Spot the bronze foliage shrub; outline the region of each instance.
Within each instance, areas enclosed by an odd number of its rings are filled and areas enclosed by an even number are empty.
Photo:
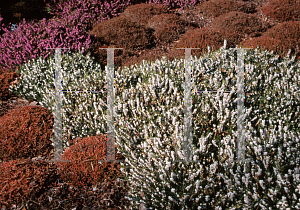
[[[278,54],[281,56],[285,56],[288,51],[288,49],[286,49],[281,40],[276,39],[265,36],[259,36],[261,37],[257,37],[242,41],[240,44],[242,48],[251,48],[255,49],[257,47],[264,50],[273,51],[273,52]]]
[[[185,24],[177,15],[173,14],[159,14],[161,15],[156,15],[151,18],[146,26],[150,28],[154,29],[154,35],[157,41],[164,43],[169,43],[174,41],[179,38],[179,35],[184,33],[185,32],[184,27],[181,27]]]
[[[235,47],[240,43],[241,39],[240,35],[236,33],[233,33],[225,31],[221,29],[220,30],[216,30],[212,28],[203,28],[201,29],[197,29],[191,30],[185,33],[182,37],[178,43],[176,43],[176,48],[200,48],[200,50],[196,50],[192,49],[191,51],[192,55],[198,57],[198,58],[203,54],[208,52],[208,47],[209,45],[211,51],[213,51],[217,50],[224,45],[224,39],[228,40],[227,41],[227,48]]]
[[[104,69],[107,64],[107,50],[98,48],[116,47],[114,48],[124,48],[119,50],[115,50],[115,65],[120,66],[125,57],[132,56],[134,49],[143,49],[147,48],[150,49],[155,46],[155,38],[153,34],[154,30],[143,26],[128,19],[122,16],[119,16],[103,22],[95,26],[89,33],[91,35],[97,38],[97,46],[91,49],[91,56],[95,58],[95,61],[99,62],[101,66],[101,69]]]
[[[61,178],[66,182],[71,184],[72,186],[76,187],[91,186],[104,181],[113,181],[116,177],[120,178],[121,174],[120,167],[119,163],[109,162],[98,163],[98,161],[106,159],[106,137],[101,135],[97,135],[77,140],[77,143],[69,147],[63,154],[62,159],[72,161],[70,162],[56,162],[57,165],[60,170]],[[115,159],[119,161],[122,156],[115,151]]]
[[[52,144],[51,137],[53,137],[53,126],[54,118],[48,109],[38,106],[25,106],[23,107],[19,107],[9,111],[9,112],[1,117],[0,126],[0,159],[5,160],[10,160],[22,158],[35,157],[41,155],[49,156],[53,148]]]
[[[113,18],[98,24],[89,33],[90,35],[95,36],[103,42],[109,44],[113,44],[126,49],[132,49],[140,47],[145,48],[152,44],[154,38],[152,33],[153,31],[140,25],[136,23],[131,21],[131,20],[121,16]]]
[[[284,48],[282,44],[281,40],[276,39],[264,36],[260,36],[260,37],[251,38],[247,40],[242,41],[240,44],[244,47],[250,47],[254,49],[254,48],[259,47],[260,49],[277,52],[277,53],[281,52]]]
[[[18,74],[15,72],[11,72],[7,70],[5,70],[1,68],[0,71],[0,100],[5,100],[9,98],[11,94],[10,90],[9,92],[9,87],[14,80],[18,77]]]
[[[33,200],[41,194],[47,191],[56,181],[59,176],[57,173],[57,169],[55,165],[47,163],[43,161],[19,160],[21,159],[0,163],[0,206],[4,205],[9,208],[13,205],[20,204],[30,199],[34,199]]]
[[[131,5],[127,7],[121,15],[125,18],[137,23],[141,25],[146,25],[149,21],[154,15],[159,15],[165,13],[167,13],[167,9],[162,5],[152,4],[140,3],[142,4]]]
[[[238,2],[234,0],[225,1],[223,0],[210,0],[208,1],[202,2],[202,3],[196,6],[197,10],[198,10],[206,16],[212,17],[211,16],[215,17],[219,17],[219,16],[230,12],[235,11],[246,13],[253,13],[257,12],[255,5],[250,2],[251,3],[242,2]]]
[[[297,58],[298,57],[300,56],[299,47],[300,49],[300,21],[286,21],[288,22],[281,23],[267,30],[263,35],[267,37],[273,38],[281,41],[282,42],[282,46],[288,51],[288,49],[291,49],[293,54],[296,54]]]
[[[264,21],[251,14],[248,14],[240,12],[233,11],[219,16],[219,17],[215,18],[211,26],[217,30],[223,29],[225,32],[225,30],[232,33],[237,33],[241,35],[241,37],[249,37],[247,36],[256,37],[262,34],[261,33],[266,31],[270,26]]]
[[[264,3],[261,8],[265,15],[281,22],[289,21],[293,20],[296,21],[300,21],[300,2],[297,0],[271,0],[267,3]]]

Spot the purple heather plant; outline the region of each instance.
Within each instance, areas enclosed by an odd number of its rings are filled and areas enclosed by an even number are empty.
[[[80,16],[85,17],[89,17],[82,21],[82,23],[88,25],[90,31],[91,27],[107,19],[120,15],[121,13],[127,6],[131,5],[135,1],[125,0],[116,0],[109,3],[103,0],[67,0],[69,1],[63,0],[57,2],[57,0],[53,0],[53,6],[47,3],[47,5],[51,11],[49,13],[58,17],[64,17],[64,15],[69,14],[76,10],[80,10]],[[172,2],[172,7],[175,7],[174,2],[177,6],[179,5],[182,10],[184,6],[190,5],[194,5],[202,1],[196,0],[180,0],[176,1],[164,1],[162,5],[171,7],[170,6]],[[140,3],[147,2],[145,3],[151,4],[149,3],[162,4],[161,0],[149,0],[148,2],[144,0],[142,1],[137,1]]]
[[[45,60],[54,51],[46,48],[70,48],[70,51],[81,51],[84,47],[84,51],[88,51],[92,45],[97,43],[95,37],[91,37],[88,33],[92,28],[96,24],[114,16],[119,15],[118,11],[122,12],[124,8],[131,4],[129,0],[125,3],[120,0],[110,3],[105,2],[102,0],[71,0],[65,1],[63,0],[53,6],[47,4],[50,14],[54,14],[56,17],[49,20],[44,19],[37,22],[33,21],[27,23],[24,18],[22,23],[18,24],[16,30],[10,31],[11,26],[6,27],[2,24],[0,27],[0,31],[5,31],[5,33],[0,36],[0,66],[4,69],[13,68],[27,62],[32,59],[37,58],[42,56]],[[189,3],[183,1],[187,4],[195,5],[198,1],[194,0]],[[176,4],[181,6],[183,5],[182,1],[176,1]],[[170,5],[171,2],[164,2],[163,5]],[[68,49],[63,49],[61,53],[65,53]],[[160,4],[160,1],[154,1],[154,3]],[[3,18],[0,17],[0,25]],[[56,0],[52,1],[56,4]],[[171,5],[174,6],[174,1]],[[147,3],[151,3],[151,0]]]
[[[71,14],[65,15],[63,19],[52,19],[48,20],[44,19],[38,22],[32,21],[28,23],[23,18],[23,23],[19,24],[17,29],[11,32],[5,28],[1,28],[6,32],[0,37],[0,63],[5,70],[10,66],[16,66],[32,59],[42,56],[46,59],[50,53],[54,53],[53,50],[47,50],[46,48],[70,48],[71,51],[77,49],[81,50],[83,48],[88,49],[91,42],[91,38],[86,32],[84,24],[81,23],[81,18],[78,12],[75,11]],[[66,49],[61,51],[66,53]]]

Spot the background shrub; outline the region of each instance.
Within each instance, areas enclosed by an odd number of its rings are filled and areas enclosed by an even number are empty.
[[[219,30],[214,29],[215,28],[210,28],[196,29],[187,31],[181,38],[178,43],[176,43],[175,47],[178,48],[201,48],[198,50],[192,49],[191,52],[193,56],[199,57],[204,54],[208,52],[208,47],[209,45],[211,51],[213,51],[220,48],[224,43],[224,39],[228,40],[227,41],[227,46],[228,48],[232,47],[236,47],[236,45],[240,43],[241,39],[241,37],[239,34],[225,31],[221,29]],[[183,56],[180,57],[184,58]]]
[[[21,23],[24,18],[28,21],[39,20],[43,19],[44,18],[49,19],[53,17],[53,15],[51,15],[47,12],[47,8],[46,3],[52,3],[50,2],[52,1],[48,0],[46,2],[38,0],[15,0],[11,1],[1,1],[0,4],[0,13],[3,19],[3,23],[10,31],[11,23],[17,24]],[[0,36],[4,33],[3,29],[1,32],[1,26],[0,29]]]
[[[154,15],[148,22],[147,27],[154,29],[154,35],[157,41],[163,43],[170,43],[174,41],[179,38],[179,35],[184,33],[185,29],[182,27],[184,23],[182,20],[180,20],[178,16],[174,14],[162,14],[158,15]]]
[[[43,56],[44,60],[51,53],[53,53],[53,50],[44,48],[54,48],[58,47],[63,48],[70,48],[70,50],[86,48],[87,50],[91,41],[90,37],[86,34],[84,25],[80,24],[82,19],[77,12],[72,13],[74,14],[70,14],[63,19],[54,18],[49,20],[44,19],[36,23],[32,22],[28,24],[24,19],[22,24],[19,24],[18,29],[11,32],[4,33],[0,38],[0,64],[5,70],[10,66],[17,66],[37,57]],[[63,54],[67,50],[62,50]]]
[[[213,20],[211,27],[215,29],[215,30],[219,30],[221,29],[227,32],[232,33],[236,33],[240,34],[241,37],[244,38],[249,36],[254,37],[261,35],[261,33],[266,31],[268,27],[270,27],[266,22],[251,14],[248,14],[240,12],[232,11],[234,12],[229,12],[225,14],[221,15]]]
[[[264,36],[279,40],[281,40],[281,42],[283,46],[286,50],[291,49],[293,54],[295,54],[297,58],[298,57],[300,56],[300,21],[286,21],[288,22],[281,23],[269,29],[264,33],[263,34]]]
[[[105,46],[109,46],[110,47],[115,46],[119,48],[123,48],[123,50],[115,50],[116,54],[116,58],[114,63],[119,66],[126,55],[132,55],[133,49],[138,49],[151,48],[155,46],[155,38],[153,34],[154,30],[141,25],[126,18],[122,16],[120,16],[101,23],[94,27],[92,31],[89,34],[93,36],[96,36],[98,41],[97,46],[101,48]],[[101,62],[101,68],[104,69],[107,64],[107,50],[101,49],[92,50],[91,56],[95,57],[95,61]],[[117,56],[121,54],[123,56]]]
[[[152,4],[140,3],[142,4],[131,5],[127,7],[121,15],[125,18],[129,19],[132,21],[145,26],[154,15],[158,15],[163,14],[168,12],[166,8],[162,5]]]
[[[197,10],[198,10],[206,16],[212,17],[210,16],[216,17],[214,18],[219,17],[219,16],[230,12],[235,11],[246,13],[253,13],[257,12],[255,8],[255,5],[251,3],[253,2],[247,3],[242,1],[228,0],[230,1],[214,0],[210,0],[202,3],[196,6]]]
[[[284,57],[287,53],[289,49],[285,47],[281,40],[275,39],[264,35],[262,36],[256,37],[248,39],[249,40],[244,40],[240,43],[241,47],[252,48],[254,49],[258,47],[261,49],[265,50],[272,51],[277,54]]]
[[[300,21],[300,2],[297,0],[271,0],[267,2],[269,3],[264,3],[261,8],[265,15],[281,22],[294,20],[292,21]]]

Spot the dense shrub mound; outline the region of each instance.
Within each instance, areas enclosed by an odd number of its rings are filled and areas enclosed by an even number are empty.
[[[289,21],[287,22],[281,23],[267,30],[263,35],[272,38],[279,40],[281,40],[282,43],[286,50],[287,49],[292,49],[292,52],[299,53],[300,43],[300,21]]]
[[[159,15],[168,12],[166,8],[162,5],[152,4],[140,3],[142,4],[131,5],[126,8],[122,14],[122,16],[132,21],[140,24],[141,25],[146,25],[149,21],[154,15]]]
[[[9,111],[8,113],[1,117],[0,126],[0,160],[9,160],[21,158],[36,157],[34,156],[42,155],[49,156],[52,149],[53,149],[52,142],[50,138],[53,137],[53,123],[54,119],[53,116],[48,109],[42,107],[36,106],[25,106]]]
[[[100,48],[110,47],[123,48],[122,50],[115,50],[116,54],[115,64],[120,65],[125,56],[132,55],[134,49],[143,49],[147,48],[149,49],[155,46],[155,37],[153,34],[154,30],[138,24],[123,16],[119,16],[106,21],[99,24],[94,27],[92,31],[89,32],[90,35],[97,37],[98,42],[97,47]],[[100,61],[101,67],[103,70],[107,64],[107,50],[93,48],[91,54],[95,59],[96,61]]]
[[[12,161],[0,163],[0,206],[4,205],[10,209],[13,205],[20,204],[30,199],[34,199],[42,193],[46,192],[50,187],[58,178],[57,169],[55,165],[47,163],[43,161],[19,160],[12,160]]]
[[[144,203],[147,209],[197,209],[200,205],[207,209],[239,209],[243,207],[249,209],[261,208],[265,209],[272,208],[278,209],[299,208],[299,194],[297,188],[300,184],[298,163],[300,155],[299,130],[295,125],[299,124],[298,112],[299,98],[296,93],[300,85],[297,79],[299,75],[299,62],[295,63],[295,56],[282,58],[269,52],[258,49],[248,50],[244,53],[244,92],[252,93],[246,99],[235,92],[234,86],[241,87],[236,81],[236,70],[240,63],[235,49],[222,49],[202,56],[198,59],[193,56],[191,63],[191,78],[193,86],[200,90],[206,90],[205,94],[193,94],[191,112],[193,137],[189,146],[194,153],[192,157],[194,162],[187,163],[184,159],[188,156],[183,150],[179,151],[184,145],[184,95],[184,60],[171,63],[165,60],[132,68],[128,72],[137,82],[125,87],[122,96],[117,94],[118,107],[116,123],[116,141],[123,156],[131,163],[132,169],[121,168],[129,177],[132,189],[127,197],[137,209],[137,205]],[[237,146],[240,137],[236,131],[241,123],[245,125],[245,159],[250,162],[243,164],[234,161],[240,150]],[[245,116],[244,123],[241,122],[242,117],[236,114],[236,101],[244,101]],[[178,159],[182,159],[184,163],[177,163]],[[218,90],[215,94],[208,90]],[[232,90],[225,94],[224,90]]]
[[[153,33],[152,35],[153,30],[142,26],[136,23],[125,17],[119,16],[106,21],[99,24],[95,27],[93,29],[89,34],[95,36],[105,43],[116,45],[125,49],[132,49],[140,47],[144,48],[151,46],[154,40]]]
[[[299,21],[300,19],[300,2],[297,0],[271,0],[267,3],[264,3],[261,8],[265,15],[269,17],[273,18],[281,22],[294,20],[295,21]]]
[[[238,2],[234,0],[225,1],[221,0],[210,0],[197,5],[196,7],[199,11],[200,12],[207,16],[212,16],[217,17],[223,14],[225,14],[233,11],[237,11],[247,13],[253,13],[257,12],[255,5],[251,2],[250,3],[242,2]]]
[[[264,50],[272,51],[277,54],[284,57],[287,53],[289,49],[286,48],[282,42],[282,40],[280,40],[272,38],[265,36],[262,36],[258,37],[252,38],[245,40],[243,40],[240,44],[241,47],[246,48],[252,48],[254,49],[258,47]]]
[[[266,22],[251,14],[241,13],[243,12],[237,12],[233,11],[219,16],[219,17],[215,18],[211,26],[217,30],[218,30],[222,29],[233,33],[235,32],[241,35],[241,37],[245,37],[249,36],[254,37],[261,35],[261,33],[266,31],[268,27],[270,27]]]
[[[99,183],[95,186],[86,186],[78,188],[75,188],[65,183],[59,184],[59,187],[52,188],[46,192],[41,194],[40,198],[33,200],[37,202],[29,202],[28,206],[29,206],[28,210],[45,209],[98,209],[102,210],[103,209],[108,210],[125,209],[126,206],[130,206],[130,202],[124,197],[128,193],[127,191],[129,183],[121,180],[116,180],[112,182],[107,182]]]
[[[224,39],[228,40],[227,41],[227,47],[236,47],[237,44],[240,43],[241,39],[240,35],[236,33],[233,33],[225,31],[221,29],[220,30],[216,30],[213,28],[208,28],[204,29],[197,29],[191,30],[185,33],[181,38],[177,44],[176,42],[176,48],[201,48],[198,50],[191,50],[193,56],[201,57],[200,56],[204,53],[208,52],[208,46],[209,46],[211,50],[215,50],[221,47],[224,43]]]
[[[98,161],[106,159],[106,137],[101,135],[93,136],[77,140],[77,143],[68,148],[64,153],[62,158],[66,160],[72,161],[68,163],[62,162],[56,163],[61,170],[61,178],[67,182],[74,186],[85,186],[94,185],[98,182],[99,184],[105,180],[114,180],[115,177],[121,177],[120,164],[111,162],[98,163]],[[115,155],[115,159],[119,161],[122,156],[118,154],[116,148]]]
[[[0,100],[5,100],[9,98],[11,94],[9,90],[9,87],[14,80],[18,77],[18,74],[14,72],[12,72],[2,69],[0,69]]]
[[[155,30],[154,35],[155,36],[157,41],[164,43],[169,43],[179,38],[179,35],[185,32],[184,27],[183,29],[182,25],[185,24],[182,20],[180,20],[178,16],[174,14],[159,14],[161,15],[156,15],[151,18],[148,22],[147,27],[151,28]]]

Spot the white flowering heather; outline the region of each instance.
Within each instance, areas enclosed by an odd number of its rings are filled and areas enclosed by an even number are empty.
[[[63,148],[70,145],[68,144],[67,137],[69,131],[71,134],[72,138],[79,137],[85,137],[106,132],[106,103],[101,101],[106,101],[106,92],[100,92],[96,93],[90,92],[73,93],[69,92],[64,92],[62,96],[63,144]],[[45,60],[41,57],[38,59],[32,60],[24,64],[19,70],[21,78],[18,85],[10,88],[12,91],[23,96],[24,98],[37,100],[43,107],[47,107],[54,115],[55,111],[55,88],[54,84],[55,78],[55,63],[54,54]],[[74,91],[81,90],[103,90],[106,84],[106,73],[103,73],[99,64],[94,63],[91,58],[80,53],[68,53],[61,56],[62,84],[62,89]]]
[[[205,55],[201,59],[193,58],[192,65],[193,90],[220,90],[216,93],[193,94],[192,99],[193,126],[194,130],[192,147],[196,152],[193,158],[199,163],[176,163],[175,158],[185,160],[181,152],[175,153],[177,147],[182,150],[184,119],[183,113],[184,107],[183,93],[184,71],[184,60],[169,62],[165,60],[159,61],[150,65],[145,63],[139,67],[132,69],[128,72],[124,69],[122,75],[136,75],[139,70],[139,76],[134,84],[130,87],[120,93],[116,93],[116,99],[123,115],[118,115],[116,125],[118,145],[132,169],[123,169],[132,184],[132,190],[127,198],[131,200],[136,209],[141,202],[150,209],[188,209],[215,208],[219,209],[230,208],[274,208],[286,206],[295,207],[300,204],[300,193],[296,190],[300,183],[297,178],[300,154],[299,141],[299,95],[300,63],[289,57],[282,58],[272,52],[262,51],[258,49],[245,51],[244,61],[245,65],[244,93],[251,93],[244,102],[245,112],[245,132],[246,158],[251,163],[241,166],[236,162],[229,162],[235,159],[237,136],[236,82],[237,70],[237,52],[233,50],[226,51],[222,48],[218,51]],[[277,177],[283,177],[290,171],[286,181]],[[276,195],[271,195],[270,190],[274,190]],[[224,94],[224,90],[232,92]],[[279,170],[274,172],[272,167]]]
[[[244,93],[251,93],[244,102],[245,112],[245,156],[251,163],[243,165],[229,161],[235,160],[237,136],[236,80],[237,74],[237,51],[221,49],[198,58],[192,56],[191,67],[193,90],[192,98],[193,142],[191,146],[195,153],[193,158],[197,163],[179,163],[174,160],[184,160],[182,149],[184,122],[184,84],[185,78],[184,59],[169,62],[164,59],[151,64],[144,62],[139,66],[115,70],[115,121],[116,143],[130,167],[120,164],[132,187],[127,198],[131,200],[133,208],[138,209],[138,205],[144,202],[147,209],[227,209],[249,208],[257,209],[300,208],[300,193],[299,160],[300,156],[299,133],[299,96],[300,62],[288,56],[283,58],[266,51],[256,50],[245,50],[244,62],[245,66]],[[106,106],[106,93],[83,93],[77,94],[63,93],[64,132],[72,130],[74,137],[92,135],[106,132],[106,114],[104,110]],[[93,63],[90,59],[79,54],[62,56],[63,86],[71,90],[102,90],[107,83],[106,72],[100,70],[100,66]],[[16,88],[34,98],[42,92],[42,105],[54,107],[54,94],[53,90],[55,61],[51,60],[26,64],[22,85]],[[195,90],[220,90],[216,93],[197,93]],[[31,84],[44,84],[45,89]],[[224,94],[224,90],[232,92]],[[72,83],[65,83],[71,79]],[[47,84],[41,82],[47,80]]]

